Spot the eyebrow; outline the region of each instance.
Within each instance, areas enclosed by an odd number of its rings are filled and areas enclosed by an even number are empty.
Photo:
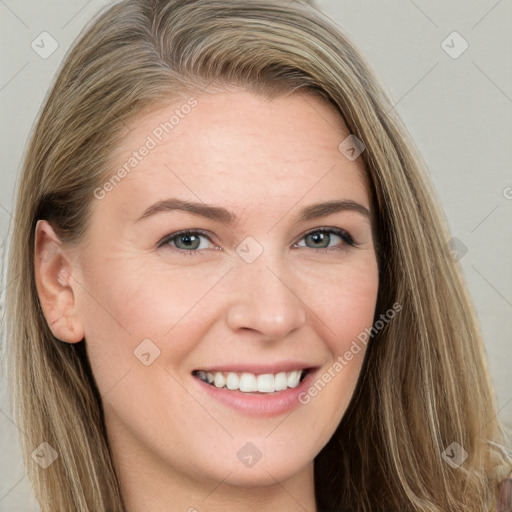
[[[203,203],[186,201],[175,198],[171,198],[159,201],[147,208],[142,215],[135,222],[141,221],[161,212],[168,212],[177,210],[186,212],[220,222],[231,226],[237,224],[239,220],[234,213],[222,207],[207,204]],[[309,205],[301,209],[297,218],[297,222],[304,222],[335,213],[343,211],[352,211],[358,213],[367,218],[370,218],[370,212],[368,208],[352,200],[332,200],[330,201],[317,203]]]

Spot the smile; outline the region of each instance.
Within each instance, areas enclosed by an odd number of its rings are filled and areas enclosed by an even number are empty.
[[[275,364],[273,368],[257,365],[242,365],[237,368],[222,367],[206,369],[199,369],[192,372],[193,379],[201,392],[208,398],[242,414],[262,418],[275,416],[289,412],[293,409],[301,406],[299,396],[307,390],[311,385],[319,371],[320,367],[310,367],[306,368],[301,364],[283,363],[285,364]]]

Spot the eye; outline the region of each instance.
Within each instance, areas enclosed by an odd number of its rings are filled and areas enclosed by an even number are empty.
[[[301,239],[311,243],[314,246],[306,246],[306,248],[315,249],[328,252],[332,250],[337,250],[342,249],[345,244],[352,246],[357,247],[350,234],[344,230],[339,228],[318,228],[303,235]],[[201,244],[201,237],[211,242],[211,239],[207,233],[201,230],[187,230],[179,232],[170,234],[166,236],[157,244],[157,248],[162,248],[166,247],[172,250],[176,251],[189,255],[199,255],[201,250],[209,248]],[[341,239],[342,243],[332,247],[328,245],[333,241],[333,237]],[[300,245],[296,242],[292,247],[304,247],[304,245]]]
[[[198,230],[188,230],[170,234],[165,237],[158,243],[157,248],[168,246],[172,250],[176,250],[188,255],[192,255],[198,252],[198,249],[205,249],[205,246],[201,247],[201,242],[200,237],[205,238],[211,242],[210,238],[204,231]]]
[[[349,233],[342,229],[338,228],[331,228],[325,227],[323,228],[318,228],[303,235],[302,239],[308,241],[313,244],[313,247],[307,246],[307,248],[317,249],[326,251],[342,249],[345,244],[356,247],[357,245]],[[329,247],[330,242],[333,240],[333,236],[342,240],[342,243],[332,247]],[[305,247],[302,245],[294,244],[294,247]]]

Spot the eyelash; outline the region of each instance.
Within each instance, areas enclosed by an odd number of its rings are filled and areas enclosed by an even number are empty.
[[[171,246],[170,242],[179,237],[185,235],[200,235],[206,237],[211,243],[212,241],[208,234],[205,231],[196,229],[197,230],[186,230],[170,234],[164,237],[157,245],[157,249],[166,246],[172,250],[177,252],[186,254],[188,256],[199,256],[202,250],[197,249],[193,250],[186,250]],[[322,227],[311,230],[304,234],[300,239],[301,240],[309,235],[319,233],[325,233],[334,234],[343,239],[345,243],[353,247],[358,247],[349,233],[343,229]],[[314,249],[316,248],[304,247],[306,248],[326,253],[329,253],[334,250],[339,250],[343,248],[339,246],[338,247],[322,248]]]

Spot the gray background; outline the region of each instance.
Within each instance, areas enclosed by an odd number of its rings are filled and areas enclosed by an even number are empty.
[[[461,261],[478,313],[486,344],[490,367],[496,386],[501,420],[512,427],[512,381],[510,374],[512,355],[510,336],[512,329],[512,232],[511,228],[512,196],[511,150],[512,68],[510,64],[512,4],[510,0],[455,1],[397,0],[390,1],[320,0],[316,3],[339,25],[366,57],[388,91],[427,163],[430,174],[447,216],[451,232],[467,250]],[[0,0],[1,34],[1,68],[0,87],[2,164],[0,170],[0,262],[5,260],[5,249],[13,204],[13,194],[27,137],[57,67],[74,38],[98,9],[109,2],[104,0],[48,1]],[[2,380],[0,387],[0,511],[38,511],[22,465],[17,443],[18,429],[12,421]],[[43,58],[30,47],[45,30],[59,43],[53,55]],[[459,52],[464,41],[448,35],[456,30],[470,46],[459,57],[453,58],[453,52]],[[5,282],[0,287],[0,307],[3,311]],[[46,39],[46,51],[51,46]]]

